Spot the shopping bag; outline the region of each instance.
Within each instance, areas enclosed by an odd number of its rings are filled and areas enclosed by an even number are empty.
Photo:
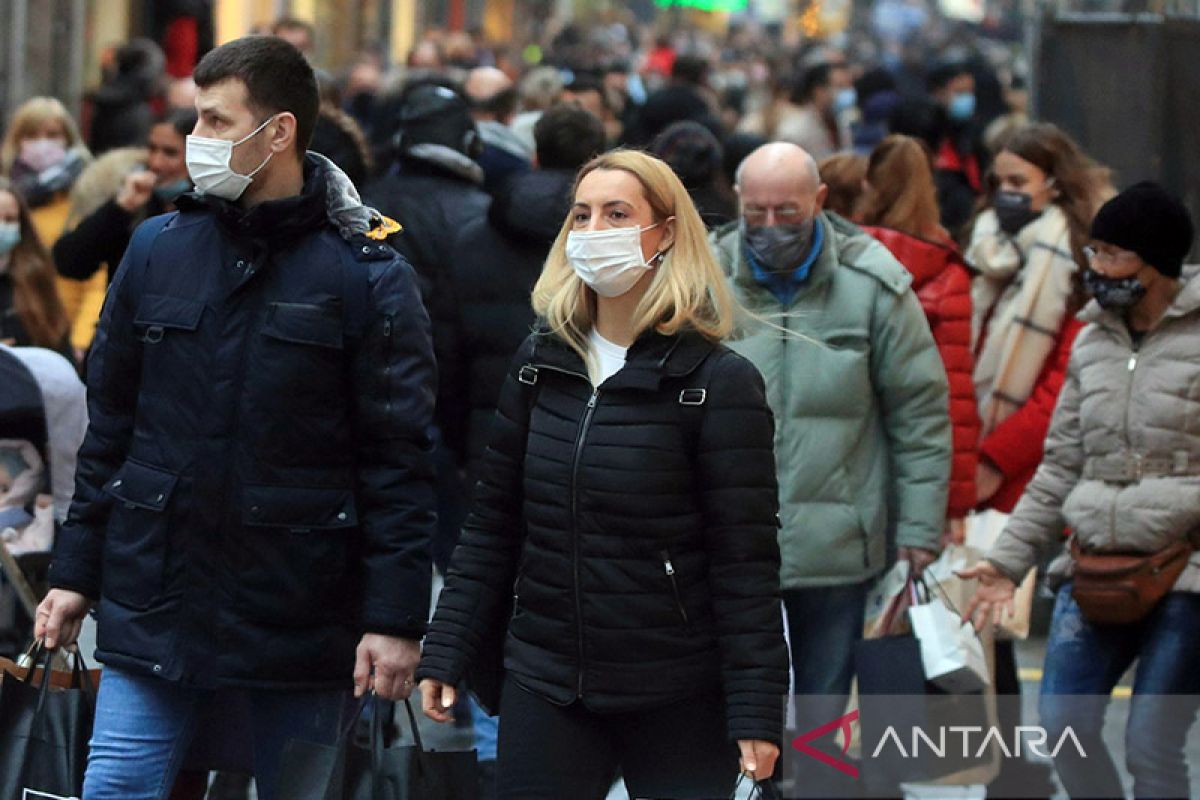
[[[363,748],[353,742],[353,725],[342,733],[337,744],[331,746],[293,739],[284,746],[280,770],[281,778],[278,796],[290,800],[477,800],[477,767],[475,751],[432,751],[424,748],[414,712],[409,701],[405,701],[415,746],[388,748],[384,745],[380,708],[372,695],[363,705],[364,709],[372,704],[367,747]]]
[[[1029,634],[1033,602],[1036,590],[1038,569],[1032,566],[1017,587],[1012,601],[1012,614],[1004,614],[995,633],[998,640],[1024,640]],[[965,544],[984,556],[991,549],[1007,522],[1009,515],[993,510],[971,513],[966,520]]]
[[[54,799],[77,800],[81,793],[95,706],[95,687],[81,655],[76,653],[67,688],[54,688],[65,678],[52,670],[52,653],[37,642],[31,652],[31,666],[22,678],[7,669],[0,681],[0,796],[3,800]]]
[[[908,612],[914,635],[920,646],[925,678],[946,691],[958,694],[981,691],[991,683],[988,667],[982,643],[972,624],[963,620],[960,612],[937,595],[927,594],[925,602],[910,608]]]
[[[910,566],[908,560],[899,560],[873,584],[866,597],[863,636],[870,639],[892,634],[908,633],[906,612],[909,602],[909,590]]]

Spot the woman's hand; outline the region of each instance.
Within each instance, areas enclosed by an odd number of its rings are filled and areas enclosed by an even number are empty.
[[[1012,616],[1015,585],[1009,578],[1005,576],[990,562],[983,560],[971,567],[956,573],[963,580],[978,579],[979,584],[963,616],[964,621],[973,620],[977,630],[982,630],[990,617],[994,625],[999,625],[1005,616]]]
[[[425,679],[420,682],[419,688],[421,693],[422,709],[426,716],[434,721],[444,723],[453,721],[452,709],[456,702],[457,696],[455,687],[432,679]]]
[[[770,742],[762,740],[739,740],[740,758],[740,771],[756,781],[766,780],[773,775],[780,751],[778,746]]]

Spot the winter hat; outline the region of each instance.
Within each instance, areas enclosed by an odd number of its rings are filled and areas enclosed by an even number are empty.
[[[1093,221],[1091,231],[1092,238],[1138,254],[1145,262],[1167,277],[1178,278],[1181,274],[1183,262],[1192,247],[1194,228],[1188,210],[1178,198],[1155,183],[1146,181],[1134,185],[1112,198],[1100,208]]]

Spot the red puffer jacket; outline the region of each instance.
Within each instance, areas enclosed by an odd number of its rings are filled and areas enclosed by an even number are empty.
[[[1060,390],[1063,384],[1074,340],[1083,326],[1083,322],[1069,315],[1061,327],[1055,349],[1048,357],[1029,397],[1022,407],[1006,418],[980,443],[979,454],[1003,475],[1004,480],[997,492],[987,501],[986,506],[1010,514],[1042,460],[1043,446]]]
[[[950,245],[921,239],[893,229],[877,227],[863,228],[886,246],[913,276],[913,287],[929,322],[948,376],[954,451],[947,514],[949,519],[962,518],[974,507],[976,498],[975,477],[978,460],[978,444],[981,425],[978,415],[973,382],[974,361],[970,347],[972,310],[970,292],[970,275],[958,251]]]

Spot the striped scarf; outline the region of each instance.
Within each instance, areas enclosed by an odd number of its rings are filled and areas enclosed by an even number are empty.
[[[972,283],[973,316],[972,338],[976,359],[974,381],[984,437],[1028,400],[1046,361],[1055,348],[1073,288],[1072,278],[1078,267],[1071,254],[1068,221],[1057,205],[1049,205],[1041,216],[1012,237],[1000,231],[995,213],[989,209],[978,218],[965,258],[980,273]]]

